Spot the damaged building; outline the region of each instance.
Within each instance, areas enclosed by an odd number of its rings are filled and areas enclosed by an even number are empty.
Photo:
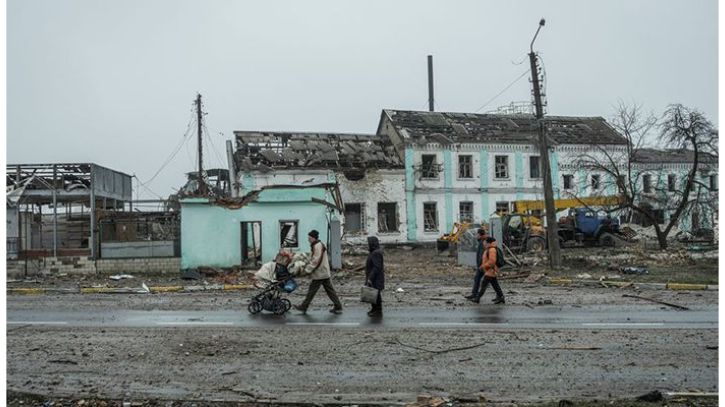
[[[125,205],[132,200],[131,176],[91,163],[58,163],[54,164],[11,164],[6,166],[7,218],[7,246],[9,259],[42,257],[77,256],[96,258],[100,255],[100,245],[98,221],[104,213],[124,210]]]
[[[338,182],[344,204],[343,241],[363,244],[365,235],[378,235],[383,243],[409,242],[432,242],[451,230],[457,222],[487,222],[491,215],[512,212],[516,201],[543,200],[543,170],[538,145],[538,123],[532,114],[485,114],[392,110],[383,110],[375,135],[358,134],[235,131],[236,147],[234,158],[232,183],[244,191],[267,185]],[[546,124],[554,199],[618,195],[616,183],[605,174],[584,169],[576,162],[583,154],[626,154],[628,141],[601,117],[546,116]],[[687,152],[678,158],[671,152],[655,150],[658,154],[643,154],[640,165],[657,171],[657,179],[680,179],[687,170]],[[687,231],[715,215],[701,210],[679,226]],[[717,166],[703,163],[702,182],[716,186]],[[709,196],[717,196],[710,189]]]
[[[406,215],[403,189],[405,174],[401,159],[397,155],[391,142],[384,137],[368,134],[260,132],[235,131],[236,151],[234,155],[238,183],[242,191],[250,191],[256,188],[281,184],[306,185],[331,182],[338,184],[344,208],[343,213],[343,241],[362,244],[368,234],[375,234],[385,243],[406,242]]]
[[[328,248],[333,268],[341,268],[340,221],[342,202],[336,183],[309,184],[305,185],[276,185],[256,186],[239,197],[219,198],[198,196],[181,199],[181,269],[192,269],[203,267],[256,267],[274,259],[281,248],[293,251],[309,251],[308,232],[314,229],[319,231],[320,239]]]

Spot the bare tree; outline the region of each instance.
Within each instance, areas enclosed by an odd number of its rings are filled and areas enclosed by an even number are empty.
[[[598,181],[601,185],[599,192],[614,189],[621,199],[620,209],[624,209],[644,219],[655,228],[660,249],[667,249],[667,236],[679,222],[682,216],[704,205],[712,206],[714,194],[709,194],[710,186],[697,179],[698,172],[707,171],[709,164],[717,161],[718,132],[712,123],[699,111],[676,104],[668,106],[659,122],[652,114],[645,114],[641,105],[627,105],[620,102],[611,124],[625,139],[626,145],[593,145],[591,149],[576,160],[575,165],[591,172],[605,175],[604,180]],[[667,177],[663,183],[664,168],[663,160],[648,159],[647,154],[653,151],[647,149],[655,141],[660,149],[671,149],[687,158],[688,170],[686,177],[675,184]],[[665,223],[660,216],[665,210],[671,214]],[[653,134],[658,127],[660,131],[657,138]],[[704,188],[708,193],[702,193]]]

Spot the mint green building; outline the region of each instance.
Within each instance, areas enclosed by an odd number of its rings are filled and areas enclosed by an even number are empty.
[[[319,184],[309,186],[279,185],[262,187],[252,191],[240,198],[228,198],[221,200],[206,198],[188,198],[181,200],[181,269],[188,269],[203,266],[214,267],[255,266],[272,260],[283,246],[295,252],[306,252],[310,250],[307,235],[309,231],[314,229],[319,231],[321,240],[330,250],[334,268],[334,252],[339,250],[339,239],[340,233],[339,216],[342,203],[335,184]]]

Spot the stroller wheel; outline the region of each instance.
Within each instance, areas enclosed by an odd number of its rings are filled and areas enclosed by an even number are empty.
[[[262,311],[262,304],[259,302],[254,300],[248,304],[248,311],[252,314],[256,314]]]
[[[282,300],[275,300],[273,304],[272,312],[276,315],[283,315],[288,309],[284,301]]]
[[[292,305],[290,301],[286,298],[281,299],[285,307],[285,312],[290,310]]]

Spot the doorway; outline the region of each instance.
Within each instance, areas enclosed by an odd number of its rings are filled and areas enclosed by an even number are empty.
[[[241,222],[241,247],[242,267],[258,267],[262,261],[262,256],[261,221],[251,221],[247,222]]]

